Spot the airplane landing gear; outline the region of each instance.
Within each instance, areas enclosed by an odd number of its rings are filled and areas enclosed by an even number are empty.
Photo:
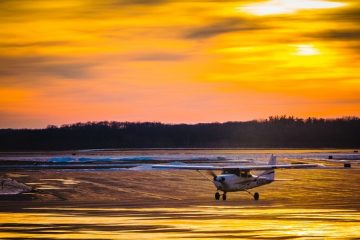
[[[222,200],[225,201],[226,201],[227,197],[225,191],[222,195],[218,192],[216,192],[215,195],[215,200],[220,200],[220,197],[222,197]]]
[[[245,189],[246,192],[252,196],[253,196],[254,200],[259,200],[260,195],[258,194],[260,193],[256,192],[253,194],[250,192],[246,190]]]
[[[255,200],[259,200],[259,196],[260,196],[258,192],[255,192],[253,197],[254,197]]]
[[[217,192],[215,194],[215,200],[219,200],[220,198],[220,194],[221,193]]]

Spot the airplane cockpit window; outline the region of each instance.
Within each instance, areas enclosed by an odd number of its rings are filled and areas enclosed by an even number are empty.
[[[239,176],[240,176],[240,170],[238,169],[227,169],[229,170],[225,170],[224,169],[223,174],[233,174]]]
[[[249,171],[244,171],[240,173],[240,176],[246,178],[244,177],[249,178],[252,176]]]
[[[241,171],[238,169],[228,169],[226,170],[225,170],[221,173],[226,174],[233,174],[241,177],[248,178],[252,177],[251,173],[249,172],[251,171]]]

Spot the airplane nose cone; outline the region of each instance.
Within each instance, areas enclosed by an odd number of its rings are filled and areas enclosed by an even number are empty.
[[[223,177],[215,177],[214,180],[218,182],[223,183],[225,180],[225,178]]]

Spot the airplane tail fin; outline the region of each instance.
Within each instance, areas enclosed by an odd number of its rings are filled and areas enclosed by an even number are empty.
[[[268,163],[268,165],[276,165],[276,156],[275,156],[272,154]]]
[[[260,175],[264,177],[265,177],[270,180],[274,180],[275,176],[275,170],[273,169],[268,169],[270,170],[266,170]],[[269,159],[268,165],[276,165],[276,156],[272,155],[271,154],[270,161]]]

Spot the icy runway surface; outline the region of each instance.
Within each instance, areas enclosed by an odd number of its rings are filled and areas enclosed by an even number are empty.
[[[237,238],[254,239],[360,239],[360,172],[357,168],[360,155],[352,150],[191,150],[89,151],[45,153],[1,153],[0,157],[1,161],[40,162],[48,163],[55,160],[65,164],[73,162],[106,164],[107,163],[143,165],[156,163],[179,161],[203,163],[227,164],[246,159],[261,163],[267,162],[270,154],[276,154],[280,163],[313,162],[329,165],[343,164],[344,160],[352,163],[354,169],[342,170],[276,170],[276,177],[294,181],[279,181],[256,189],[260,194],[260,201],[254,201],[251,196],[244,192],[228,193],[228,201],[213,201],[215,190],[212,184],[195,171],[129,171],[125,168],[114,169],[72,170],[7,171],[0,174],[33,187],[37,190],[16,199],[2,199],[0,209],[0,239],[190,239],[233,239]]]

